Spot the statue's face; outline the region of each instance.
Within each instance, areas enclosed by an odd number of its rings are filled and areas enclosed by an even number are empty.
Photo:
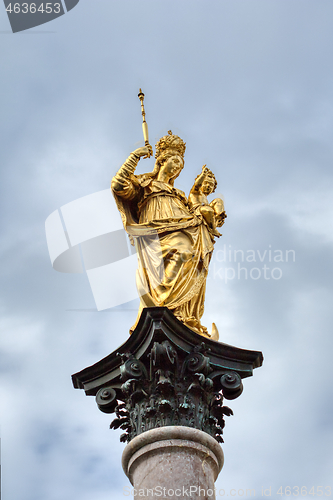
[[[160,172],[165,174],[170,178],[174,178],[178,176],[183,168],[184,164],[183,163],[183,159],[178,154],[167,159],[161,167],[161,168]]]
[[[215,180],[210,177],[206,176],[202,184],[202,192],[206,195],[208,195],[212,193],[214,189],[215,185]]]

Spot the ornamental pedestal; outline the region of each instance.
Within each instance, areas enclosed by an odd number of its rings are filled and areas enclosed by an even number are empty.
[[[127,444],[123,456],[123,468],[135,489],[138,498],[157,498],[170,499],[174,490],[174,498],[214,499],[214,483],[223,465],[223,453],[221,447],[225,417],[233,414],[232,410],[224,404],[225,399],[232,400],[241,395],[243,388],[242,379],[251,376],[254,368],[260,367],[263,361],[262,352],[241,349],[202,337],[180,322],[167,308],[154,307],[144,309],[135,330],[125,343],[104,359],[72,376],[74,387],[84,389],[86,394],[95,396],[98,408],[105,413],[116,413],[109,427],[124,430],[119,439]]]
[[[134,498],[158,498],[166,500],[189,497],[193,500],[202,499],[215,500],[214,484],[223,465],[223,452],[221,447],[214,438],[203,432],[193,428],[177,426],[169,426],[154,429],[143,433],[133,439],[126,447],[123,453],[122,463],[124,471],[133,486]]]

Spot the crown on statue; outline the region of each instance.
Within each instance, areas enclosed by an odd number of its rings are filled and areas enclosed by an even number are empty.
[[[178,155],[184,158],[185,148],[186,150],[186,144],[181,138],[176,135],[173,135],[171,130],[169,130],[167,135],[161,138],[155,145],[156,151],[155,157],[156,159],[164,153],[167,152],[169,153],[173,151],[175,155]]]

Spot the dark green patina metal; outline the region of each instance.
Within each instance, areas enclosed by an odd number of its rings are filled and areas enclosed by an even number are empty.
[[[72,376],[74,387],[84,389],[87,395],[95,395],[97,404],[100,410],[106,413],[116,413],[116,417],[111,424],[111,428],[119,428],[125,431],[121,436],[121,441],[129,441],[139,434],[157,427],[176,425],[192,427],[202,430],[221,442],[225,415],[232,415],[232,410],[222,404],[224,399],[233,399],[239,396],[243,389],[242,378],[251,376],[254,368],[262,366],[263,357],[261,352],[241,349],[225,344],[206,339],[194,332],[183,324],[166,308],[144,308],[138,324],[132,335],[119,349],[95,364]]]

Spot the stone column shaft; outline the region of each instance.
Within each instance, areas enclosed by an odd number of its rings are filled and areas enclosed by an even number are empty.
[[[168,426],[154,429],[143,433],[133,439],[125,448],[122,461],[124,470],[134,488],[134,499],[147,499],[158,498],[162,500],[174,500],[181,498],[189,498],[193,500],[215,500],[214,484],[223,465],[223,450],[216,440],[206,433],[193,428],[178,426]]]

